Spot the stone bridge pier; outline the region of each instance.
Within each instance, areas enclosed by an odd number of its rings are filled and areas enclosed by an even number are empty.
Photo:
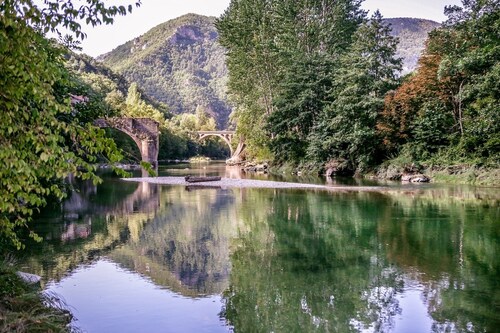
[[[158,165],[159,139],[159,123],[149,118],[107,118],[105,119],[97,119],[93,124],[99,127],[104,128],[108,127],[116,129],[130,136],[137,145],[141,154],[142,161],[149,162],[155,169]]]

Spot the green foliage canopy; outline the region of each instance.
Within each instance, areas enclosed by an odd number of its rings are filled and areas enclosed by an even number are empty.
[[[384,136],[384,140],[389,142],[387,150],[399,150],[400,154],[407,155],[414,160],[427,161],[437,165],[462,163],[481,164],[497,167],[500,162],[500,96],[499,92],[500,28],[499,0],[486,0],[484,1],[463,1],[463,7],[455,6],[447,7],[445,12],[449,18],[441,29],[436,30],[431,33],[416,73],[411,77],[387,99],[385,109],[381,116],[379,126]]]
[[[101,1],[93,0],[87,1],[87,5],[75,8],[71,1],[45,1],[45,9],[40,9],[30,0],[5,0],[0,5],[0,110],[1,114],[0,129],[0,210],[0,241],[4,244],[12,244],[19,248],[23,245],[16,233],[17,228],[26,224],[36,208],[44,205],[48,196],[61,198],[65,195],[62,180],[70,174],[87,179],[99,180],[94,173],[94,163],[99,155],[103,155],[113,162],[122,158],[113,142],[104,136],[104,131],[82,121],[85,117],[76,116],[77,110],[71,106],[66,87],[70,86],[70,73],[65,69],[63,55],[66,50],[51,40],[44,37],[43,33],[51,31],[56,32],[63,27],[69,29],[80,39],[85,36],[78,21],[84,19],[89,24],[112,23],[112,16],[127,13],[124,7],[107,6]]]

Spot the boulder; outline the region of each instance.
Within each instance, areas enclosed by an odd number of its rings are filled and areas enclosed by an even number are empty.
[[[25,282],[28,284],[36,284],[40,282],[41,281],[41,277],[37,275],[18,271],[16,274]]]
[[[425,183],[430,181],[430,178],[422,174],[405,174],[401,176],[401,180],[402,182],[419,183]]]

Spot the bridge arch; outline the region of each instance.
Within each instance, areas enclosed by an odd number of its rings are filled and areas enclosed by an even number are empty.
[[[202,140],[210,136],[214,136],[222,138],[226,142],[230,149],[231,158],[226,161],[229,163],[238,163],[241,159],[241,155],[245,146],[244,141],[240,140],[236,149],[233,148],[231,143],[235,135],[235,131],[199,131],[197,132],[199,140]]]
[[[155,169],[158,165],[159,139],[159,123],[149,118],[104,118],[102,119],[98,119],[94,121],[94,125],[103,128],[107,127],[116,129],[128,135],[137,145],[141,154],[142,161],[149,162]]]
[[[200,141],[205,139],[206,138],[211,136],[215,136],[223,139],[223,140],[229,147],[230,151],[230,155],[232,156],[234,152],[231,143],[231,141],[233,137],[235,132],[233,131],[198,131],[197,133]]]

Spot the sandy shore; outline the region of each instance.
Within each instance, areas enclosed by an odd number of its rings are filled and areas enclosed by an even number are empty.
[[[323,185],[300,183],[270,181],[247,179],[241,179],[223,178],[219,181],[191,183],[185,181],[184,177],[145,177],[141,178],[123,178],[124,181],[140,182],[144,182],[156,184],[175,185],[194,187],[219,187],[223,189],[230,188],[270,188],[293,189],[312,189],[332,191],[382,191],[386,189],[385,187],[377,186],[349,186]]]

